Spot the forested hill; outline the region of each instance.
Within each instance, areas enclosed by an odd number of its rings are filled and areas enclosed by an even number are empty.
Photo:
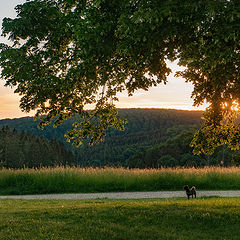
[[[82,166],[88,166],[119,165],[124,166],[128,165],[129,159],[134,155],[161,143],[187,130],[193,130],[200,126],[202,111],[196,111],[170,110],[164,109],[119,109],[119,116],[127,118],[128,122],[125,128],[125,131],[118,131],[114,129],[109,129],[105,142],[90,148],[86,143],[77,149],[69,144],[65,145],[75,153],[76,163]],[[8,126],[12,129],[15,129],[19,132],[24,131],[36,136],[41,136],[50,139],[55,139],[59,141],[65,142],[64,133],[71,128],[73,123],[80,119],[77,117],[65,121],[60,127],[56,128],[49,126],[43,131],[37,128],[38,123],[33,121],[33,118],[29,117],[24,117],[26,118],[0,120],[0,127],[4,126]]]
[[[16,129],[11,130],[8,126],[3,126],[0,130],[0,168],[22,168],[26,167],[33,168],[40,167],[57,166],[61,165],[62,166],[71,165],[75,164],[75,160],[74,156],[71,152],[66,150],[63,143],[52,140],[50,141],[46,139],[39,137],[33,136],[23,131],[22,130],[20,134]]]
[[[169,128],[173,127],[176,131],[183,126],[193,126],[191,125],[199,126],[202,120],[201,119],[202,111],[190,111],[180,110],[158,109],[119,109],[119,116],[127,118],[128,122],[125,127],[125,131],[118,131],[114,129],[111,129],[108,131],[107,138],[114,136],[127,135],[131,134],[135,135],[143,132],[148,133],[155,132],[160,130],[165,131]],[[22,118],[10,119],[6,119],[0,120],[0,126],[8,126],[12,129],[14,128],[20,132],[23,130],[28,132],[36,136],[41,136],[45,137],[49,139],[55,138],[57,140],[64,141],[64,133],[68,130],[72,128],[72,124],[76,121],[80,121],[78,117],[69,119],[57,128],[55,128],[48,126],[43,130],[39,130],[37,127],[39,121],[35,122],[32,117],[24,117]]]

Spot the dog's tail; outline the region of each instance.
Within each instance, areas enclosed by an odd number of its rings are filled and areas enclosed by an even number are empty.
[[[194,186],[193,185],[191,189],[196,191],[196,187]]]

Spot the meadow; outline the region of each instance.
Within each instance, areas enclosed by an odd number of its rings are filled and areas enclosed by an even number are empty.
[[[97,200],[57,200],[0,200],[0,239],[5,240],[13,240],[17,239],[26,240],[38,240],[43,239],[50,240],[61,239],[76,240],[87,239],[101,240],[105,239],[124,240],[143,239],[154,240],[158,239],[171,240],[191,240],[200,239],[217,240],[224,239],[239,240],[240,232],[240,198],[204,198],[189,200],[182,199],[152,200]]]
[[[113,168],[70,168],[58,167],[56,168],[26,169],[17,170],[5,169],[0,170],[0,195],[21,194],[34,194],[57,193],[79,193],[102,192],[141,191],[181,190],[185,184],[194,185],[200,190],[240,190],[240,168],[236,167],[227,168],[215,167],[209,167],[196,169],[194,168],[172,168],[150,169],[135,169]]]

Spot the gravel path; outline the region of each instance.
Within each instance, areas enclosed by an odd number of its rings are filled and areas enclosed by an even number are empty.
[[[55,194],[33,195],[16,195],[4,196],[0,196],[0,199],[135,199],[158,198],[163,198],[182,197],[186,197],[186,195],[184,191],[160,191],[156,192],[127,192],[105,193],[89,193],[67,194]],[[240,190],[230,191],[232,190],[228,190],[226,191],[197,191],[197,197],[209,196],[230,197],[240,197]]]

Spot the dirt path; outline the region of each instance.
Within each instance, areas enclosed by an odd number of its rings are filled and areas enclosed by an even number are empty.
[[[163,198],[182,197],[186,197],[186,195],[184,191],[161,191],[157,192],[128,192],[106,193],[90,193],[68,194],[55,194],[33,195],[18,195],[4,196],[0,196],[0,199],[135,199],[158,198]],[[240,197],[240,190],[234,190],[236,191],[229,190],[227,191],[197,191],[197,197],[209,196],[230,197]]]

